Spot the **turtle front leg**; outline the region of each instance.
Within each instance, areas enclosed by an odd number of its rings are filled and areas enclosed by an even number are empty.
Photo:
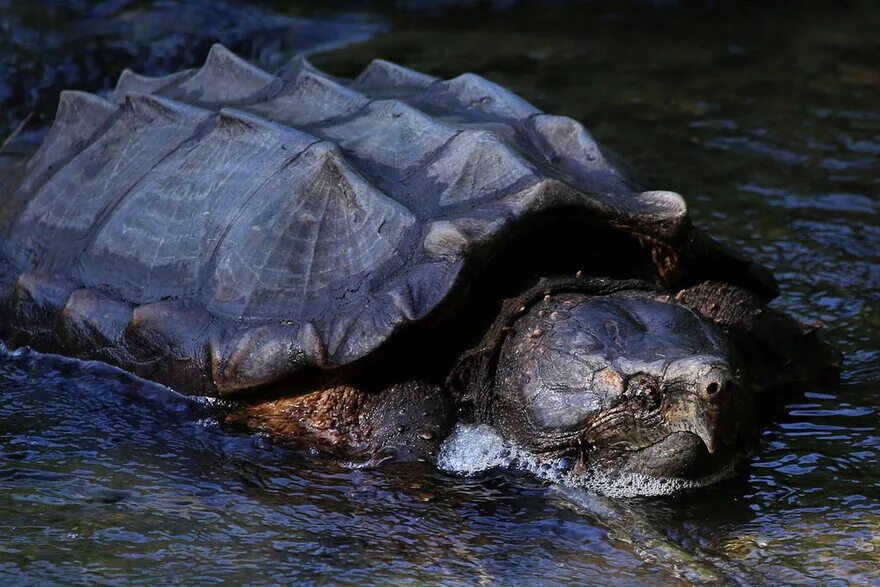
[[[333,452],[366,457],[371,463],[435,461],[441,443],[451,432],[457,410],[452,397],[439,386],[417,381],[391,385],[378,394],[346,385],[336,386],[300,395],[273,399],[250,404],[228,416],[226,421],[243,423],[252,429],[264,431],[278,440],[318,445]]]
[[[457,413],[457,408],[451,395],[441,387],[421,382],[409,382],[388,387],[376,398],[368,417],[370,450],[376,459],[409,462],[435,462],[441,444],[452,431]]]

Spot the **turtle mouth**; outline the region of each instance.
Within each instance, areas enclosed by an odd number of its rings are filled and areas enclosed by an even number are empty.
[[[617,473],[643,475],[648,477],[693,480],[714,476],[722,471],[731,470],[738,461],[743,451],[736,448],[736,443],[724,444],[713,448],[711,453],[704,439],[696,433],[687,431],[676,431],[657,441],[637,449],[615,451],[611,449],[599,450],[586,456],[589,468],[598,468]]]
[[[678,475],[668,467],[661,469],[623,469],[611,461],[601,464],[591,457],[578,458],[569,453],[554,451],[548,452],[525,447],[503,437],[497,429],[485,424],[467,424],[459,423],[441,447],[437,463],[444,470],[467,474],[471,474],[495,468],[519,470],[532,473],[538,478],[557,485],[582,489],[611,497],[629,497],[667,495],[708,486],[733,476],[736,472],[736,460],[728,458],[723,460],[713,457],[713,465],[704,469],[681,470]],[[688,433],[676,433],[654,444],[652,449],[669,451],[695,449],[695,435]],[[634,452],[644,452],[652,447],[647,447]],[[704,446],[701,450],[708,455]]]

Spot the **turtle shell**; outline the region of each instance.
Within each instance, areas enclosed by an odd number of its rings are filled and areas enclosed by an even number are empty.
[[[650,242],[657,279],[671,283],[685,275],[712,273],[773,296],[773,280],[747,261],[726,252],[691,226],[684,200],[673,192],[641,190],[609,160],[581,123],[544,113],[506,89],[472,73],[445,81],[376,59],[353,81],[328,76],[298,57],[272,76],[216,45],[201,68],[152,79],[125,71],[109,99],[74,91],[63,92],[54,125],[13,186],[2,195],[3,275],[2,334],[7,340],[105,361],[185,390],[226,394],[290,378],[307,368],[335,369],[366,357],[409,323],[420,322],[472,278],[465,268],[509,244],[511,229],[552,210],[577,208],[596,221]]]

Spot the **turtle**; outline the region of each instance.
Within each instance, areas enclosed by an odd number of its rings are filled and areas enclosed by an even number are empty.
[[[808,325],[768,305],[780,292],[773,275],[745,255],[729,250],[694,224],[681,194],[650,188],[574,119],[546,113],[487,78],[469,72],[445,81],[378,58],[351,80],[324,73],[299,55],[271,74],[215,44],[201,67],[152,78],[125,69],[113,90],[102,96],[76,91],[61,92],[56,117],[39,142],[13,135],[0,154],[0,337],[9,345],[107,363],[182,392],[230,400],[229,419],[283,439],[370,458],[369,462],[434,460],[456,422],[492,425],[504,438],[546,458],[564,459],[584,475],[600,470],[664,478],[699,479],[720,470],[754,434],[758,403],[776,389],[811,382],[837,371],[841,356]]]

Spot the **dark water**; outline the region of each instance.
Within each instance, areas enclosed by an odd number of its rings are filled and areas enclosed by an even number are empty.
[[[318,455],[303,454],[216,424],[212,405],[177,399],[166,391],[102,369],[31,355],[0,358],[0,582],[150,583],[208,579],[218,582],[291,582],[501,584],[560,582],[640,584],[726,578],[751,583],[880,584],[880,81],[880,6],[873,2],[740,4],[717,2],[516,5],[509,2],[428,5],[358,3],[330,10],[321,4],[275,3],[246,6],[218,2],[0,2],[0,126],[8,129],[31,109],[49,113],[61,87],[106,88],[126,63],[154,73],[195,64],[215,38],[269,67],[298,50],[314,50],[314,62],[336,74],[353,75],[373,57],[383,57],[444,77],[472,70],[510,87],[547,111],[576,117],[646,175],[651,185],[685,193],[696,221],[769,266],[782,281],[781,306],[802,317],[819,318],[847,358],[841,384],[780,401],[761,450],[743,476],[711,489],[673,498],[614,501],[556,490],[527,477],[498,472],[469,479],[423,469],[351,470]],[[168,16],[183,4],[187,18]]]

